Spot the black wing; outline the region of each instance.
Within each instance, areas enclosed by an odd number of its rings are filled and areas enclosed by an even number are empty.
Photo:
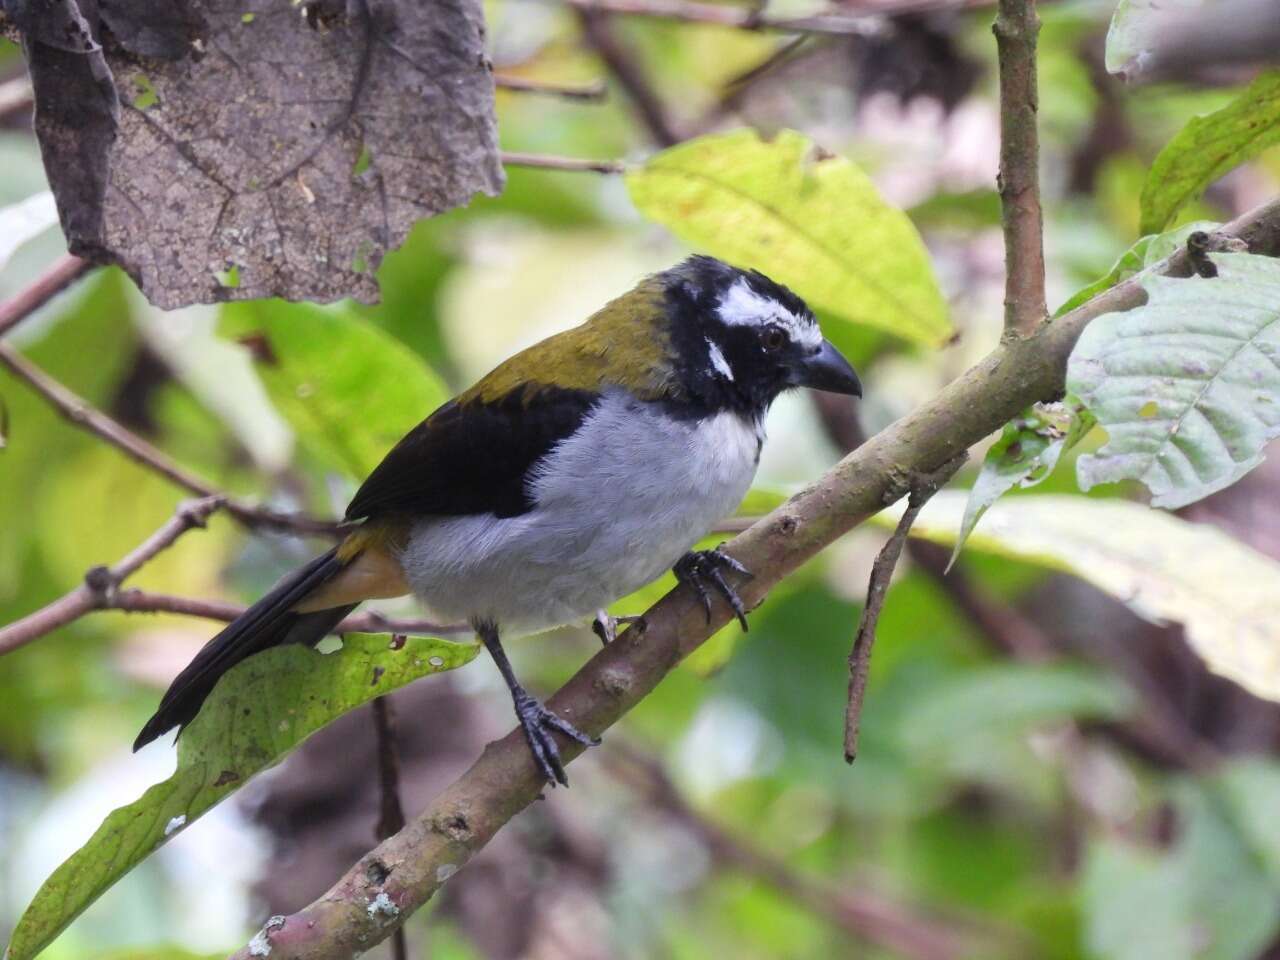
[[[450,401],[417,426],[392,449],[357,492],[346,512],[347,520],[401,513],[416,515],[463,515],[491,512],[503,518],[519,515],[533,508],[524,485],[529,468],[561,440],[576,431],[600,395],[586,390],[523,386],[494,401]]]

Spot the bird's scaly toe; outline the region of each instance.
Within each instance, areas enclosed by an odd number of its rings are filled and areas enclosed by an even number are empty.
[[[727,569],[749,579],[754,575],[741,563],[723,552],[719,546],[711,550],[691,551],[679,560],[673,570],[679,582],[687,583],[694,588],[702,602],[709,623],[712,615],[709,584],[723,597],[733,610],[744,632],[748,630],[745,605],[735,589],[725,578],[723,570]]]
[[[599,745],[600,740],[585,734],[550,710],[535,698],[527,694],[516,701],[516,712],[537,766],[548,783],[568,787],[568,781],[558,747],[552,732],[557,732],[585,746]]]

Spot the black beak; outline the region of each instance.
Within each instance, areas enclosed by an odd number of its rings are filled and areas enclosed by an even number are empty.
[[[831,343],[824,339],[818,352],[803,360],[799,366],[798,381],[799,385],[819,390],[862,397],[862,387],[859,379],[851,365]]]

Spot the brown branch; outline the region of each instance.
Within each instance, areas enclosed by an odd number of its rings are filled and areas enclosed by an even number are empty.
[[[0,363],[25,382],[71,423],[93,434],[121,451],[131,459],[165,478],[175,485],[199,497],[215,497],[223,502],[228,513],[245,526],[254,529],[268,529],[305,534],[335,535],[340,529],[339,523],[297,514],[281,513],[247,503],[227,495],[180,465],[154,446],[87,402],[7,344],[0,342]]]
[[[845,35],[863,35],[879,21],[879,15],[872,13],[852,15],[837,11],[802,17],[782,18],[765,15],[757,8],[696,2],[692,0],[562,0],[569,6],[581,11],[643,16],[676,21],[707,24],[738,29]],[[937,5],[927,0],[928,7]]]
[[[494,74],[494,82],[497,87],[514,92],[537,94],[584,102],[600,102],[606,99],[607,89],[603,80],[597,80],[587,84],[562,84],[503,74]]]
[[[1146,297],[1139,280],[1131,277],[1024,339],[1009,339],[924,405],[873,437],[815,482],[737,538],[726,549],[756,574],[740,590],[748,605],[758,605],[773,586],[827,546],[884,507],[898,477],[935,470],[993,432],[1031,403],[1055,399],[1063,390],[1066,361],[1081,331],[1095,316],[1138,306]],[[543,787],[520,730],[488,746],[474,765],[395,835],[365,855],[322,897],[263,932],[275,960],[342,960],[385,939],[493,838],[499,829],[540,795]],[[640,701],[682,660],[732,617],[727,604],[715,602],[710,623],[692,590],[679,586],[646,612],[643,637],[632,628],[598,653],[547,703],[550,708],[586,732],[601,734]],[[1254,253],[1274,255],[1280,248],[1280,199],[1249,212],[1223,228],[1223,233],[1245,239]],[[1187,256],[1181,250],[1157,267],[1159,273],[1187,276]],[[383,893],[398,908],[395,916],[372,915],[368,909]],[[562,757],[570,762],[583,748],[573,743],[561,743]],[[234,955],[235,960],[253,960],[247,946]]]
[[[1029,337],[1047,317],[1042,214],[1038,172],[1039,156],[1037,122],[1038,102],[1036,56],[1036,38],[1040,26],[1033,0],[1000,0],[993,28],[998,47],[1001,145],[998,179],[1005,247],[1006,271],[1004,327],[1008,335]]]
[[[656,758],[624,742],[612,743],[604,761],[607,771],[678,821],[706,847],[718,866],[737,870],[771,886],[818,917],[834,925],[848,935],[910,960],[951,960],[974,955],[979,941],[993,940],[999,933],[967,917],[948,917],[915,905],[901,903],[866,887],[845,882],[837,886],[790,866],[781,858],[730,831],[688,803]]]
[[[137,571],[135,567],[127,573],[112,577],[113,583],[110,589],[96,591],[91,604],[85,605],[81,587],[22,619],[0,627],[0,655],[10,652],[94,611],[115,611],[129,613],[169,613],[229,623],[245,612],[246,606],[229,602],[154,593],[136,588],[124,588],[119,585],[128,574]],[[330,631],[334,635],[349,633],[390,633],[398,635],[446,635],[471,630],[467,624],[444,624],[424,619],[388,618],[375,610],[346,617]],[[96,589],[100,568],[93,568],[86,575],[86,584]]]
[[[598,55],[622,89],[655,143],[662,147],[672,146],[682,139],[669,117],[664,104],[653,88],[635,52],[620,41],[614,32],[610,13],[576,6],[576,12],[585,39]]]
[[[857,754],[860,720],[877,626],[892,576],[915,519],[928,501],[960,468],[969,457],[965,450],[931,473],[913,475],[910,480],[908,505],[891,536],[875,559],[869,579],[867,596],[848,659],[849,679],[844,731],[844,755],[847,763],[853,763]],[[900,492],[891,497],[897,501]]]
[[[0,336],[2,336],[93,267],[89,262],[67,253],[57,260],[47,271],[0,306]]]
[[[170,613],[229,623],[246,611],[243,605],[228,602],[154,593],[135,588],[117,590],[100,609],[132,613]],[[390,618],[371,610],[349,616],[332,628],[331,633],[337,635],[356,632],[419,635],[438,635],[465,632],[471,630],[467,624],[448,624],[420,618]]]
[[[400,796],[400,760],[396,737],[396,723],[394,707],[387,696],[379,696],[372,701],[371,708],[374,720],[378,753],[380,792],[380,814],[375,829],[375,839],[380,841],[388,839],[404,827],[406,822]],[[407,947],[403,925],[396,928],[391,937],[391,950],[392,960],[407,960]]]
[[[519,152],[501,151],[500,155],[502,163],[508,166],[518,166],[574,172],[591,172],[605,174],[622,174],[625,170],[624,162],[609,160],[596,160]]]
[[[106,608],[122,582],[161,552],[169,547],[185,532],[196,527],[203,528],[211,514],[226,505],[220,497],[208,497],[202,500],[185,502],[179,505],[173,517],[142,543],[113,566],[96,566],[87,571],[83,583],[75,589],[42,609],[0,629],[0,655],[5,654],[94,610]]]

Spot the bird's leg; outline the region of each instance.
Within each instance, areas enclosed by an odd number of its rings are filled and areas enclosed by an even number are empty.
[[[546,780],[553,785],[558,783],[567,787],[568,783],[557,745],[551,732],[556,731],[586,746],[598,745],[600,740],[583,733],[548,709],[538,700],[527,692],[519,682],[501,644],[496,625],[488,622],[475,623],[476,630],[501,673],[511,693],[516,714],[537,766]]]
[[[748,579],[753,576],[749,570],[739,562],[722,551],[721,546],[711,550],[697,550],[686,553],[672,568],[678,581],[691,585],[697,593],[705,607],[708,623],[711,619],[712,609],[709,588],[714,588],[731,606],[744,632],[748,629],[745,606],[733,586],[728,583],[723,573],[727,569]]]
[[[602,644],[606,646],[613,642],[617,635],[619,625],[633,625],[642,634],[647,627],[647,622],[643,615],[628,615],[613,617],[602,608],[597,613],[591,628]]]

